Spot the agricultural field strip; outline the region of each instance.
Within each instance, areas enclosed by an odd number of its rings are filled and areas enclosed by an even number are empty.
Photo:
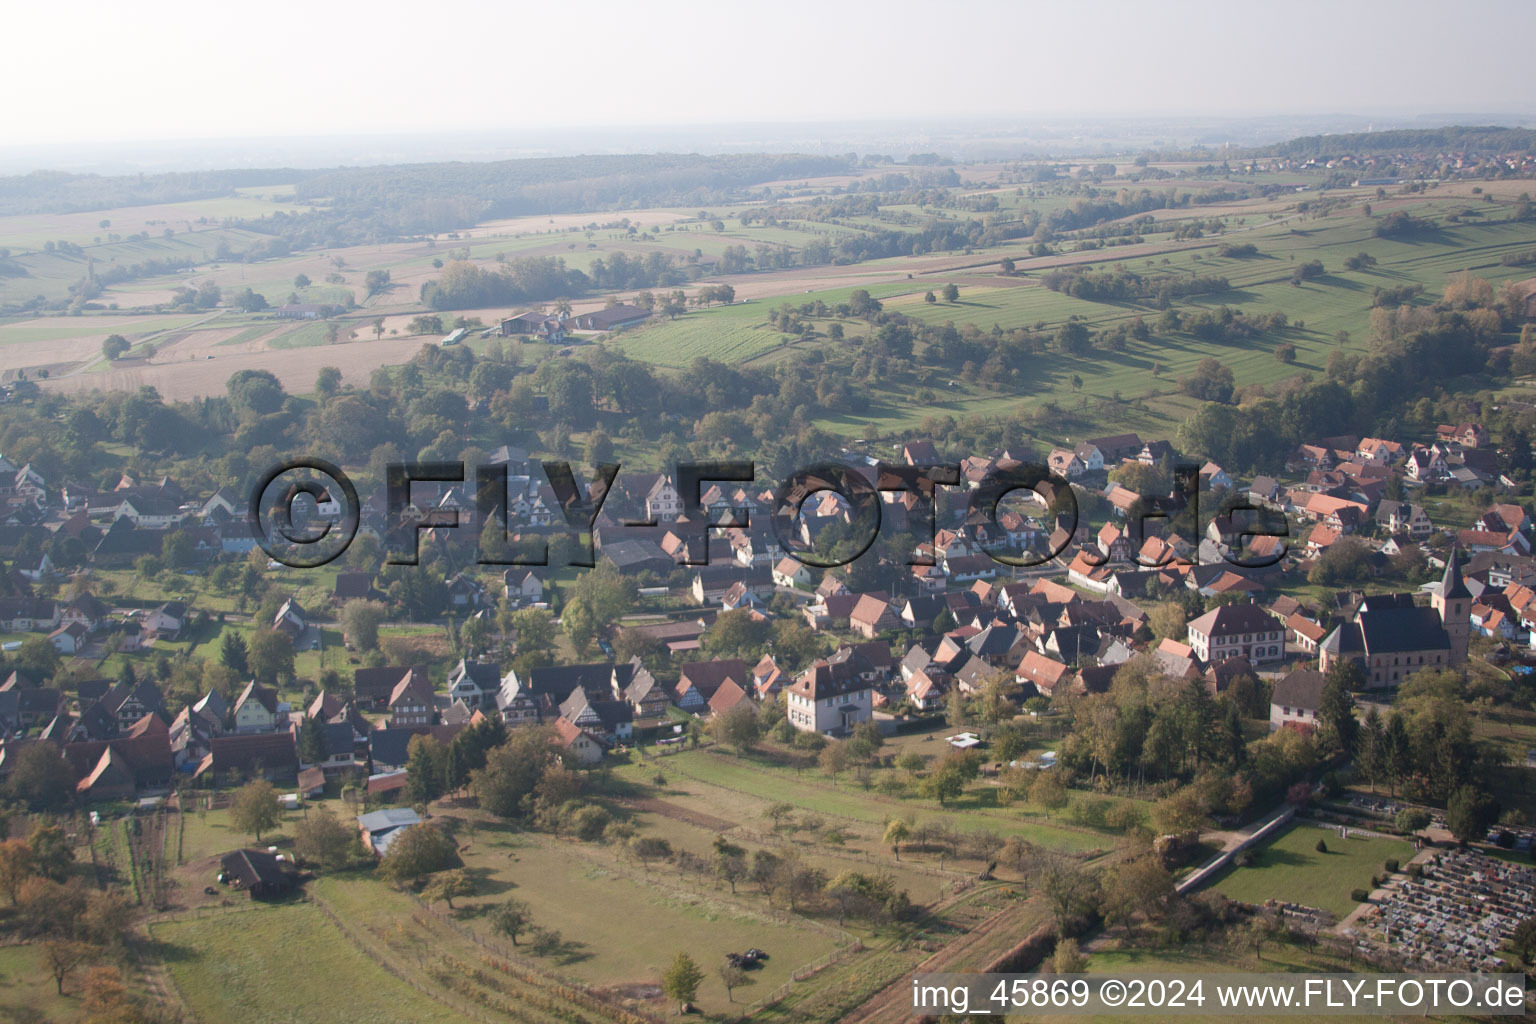
[[[1101,838],[1098,833],[1060,825],[1021,823],[1006,816],[980,809],[958,812],[945,809],[924,808],[920,810],[875,793],[851,794],[819,782],[796,777],[792,784],[802,790],[815,790],[818,796],[815,806],[806,806],[817,813],[865,824],[883,825],[887,820],[914,812],[952,824],[994,825],[1002,835],[1018,835],[1023,838],[1049,836],[1062,848],[1082,852],[1097,848],[1087,837]],[[764,801],[777,800],[774,774],[744,763],[739,765],[718,754],[698,752],[713,759],[707,778],[669,761],[662,769],[674,771],[701,785],[711,786]],[[735,780],[737,786],[721,778]],[[687,755],[669,755],[674,759]],[[778,781],[790,782],[787,777]]]

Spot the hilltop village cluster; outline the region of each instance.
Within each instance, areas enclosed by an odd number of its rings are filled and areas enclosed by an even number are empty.
[[[1214,509],[1235,496],[1285,516],[1291,536],[1256,538],[1257,569],[1227,559],[1234,516],[1214,515],[1203,532],[1176,530],[1177,519],[1148,518],[1139,544],[1131,526],[1144,496],[1106,477],[1166,468],[1177,455],[1171,444],[1130,434],[1089,440],[1044,456],[1055,477],[1110,510],[1102,527],[1052,517],[1056,484],[1042,483],[1031,504],[984,523],[965,518],[963,496],[997,466],[1039,457],[1017,451],[963,459],[959,502],[940,502],[935,539],[911,552],[921,564],[894,567],[887,588],[857,590],[857,572],[816,572],[785,553],[765,520],[771,495],[732,485],[708,485],[702,500],[714,520],[746,508],[749,525],[712,530],[708,565],[680,566],[688,536],[674,479],[665,474],[623,473],[594,529],[598,558],[664,613],[599,624],[604,661],[512,667],[516,636],[444,665],[360,664],[332,690],[291,678],[286,689],[247,679],[237,692],[210,691],[184,706],[168,706],[154,671],[102,679],[92,669],[114,652],[147,658],[214,619],[183,601],[130,610],[75,587],[65,597],[48,555],[33,556],[57,535],[83,544],[94,567],[124,566],[180,538],[188,565],[261,560],[237,503],[229,494],[187,495],[171,480],[124,480],[104,493],[44,480],[31,467],[0,464],[7,487],[4,537],[11,595],[0,599],[0,629],[50,644],[62,665],[46,677],[17,667],[0,686],[0,775],[31,745],[57,749],[81,801],[153,795],[183,781],[210,786],[264,775],[316,791],[334,776],[366,776],[367,791],[382,798],[405,787],[410,737],[427,732],[444,741],[482,718],[553,724],[558,743],[583,764],[638,738],[679,741],[684,719],[722,715],[743,704],[779,699],[795,729],[845,737],[859,724],[941,711],[949,694],[975,695],[1002,678],[1010,701],[1106,691],[1120,666],[1144,653],[1171,680],[1199,680],[1214,695],[1245,676],[1272,683],[1271,729],[1313,727],[1326,671],[1342,659],[1359,665],[1368,690],[1388,692],[1416,669],[1463,665],[1473,636],[1489,638],[1509,657],[1536,632],[1536,559],[1531,556],[1532,517],[1514,501],[1491,504],[1470,529],[1437,529],[1418,494],[1508,485],[1484,428],[1473,423],[1444,426],[1427,442],[1331,437],[1298,448],[1285,481],[1262,476],[1241,484],[1214,463],[1199,468]],[[442,581],[440,616],[494,622],[499,608],[550,607],[550,568],[467,566]],[[710,634],[724,619],[765,625],[785,617],[803,620],[825,655],[791,671],[767,644],[751,656],[706,658]],[[387,598],[371,570],[351,567],[336,574],[330,607],[303,607],[295,596],[257,626],[285,636],[296,651],[314,650],[346,601]],[[1422,585],[1383,594],[1342,587],[1314,605],[1284,594],[1348,546],[1371,574],[1416,573]],[[560,529],[557,502],[526,452],[504,447],[493,458],[509,469],[511,512],[526,530]],[[804,503],[796,525],[805,542],[849,518],[848,502],[826,491]],[[1196,608],[1177,635],[1155,635],[1147,609],[1175,597]],[[417,487],[412,499],[425,507],[472,509],[462,486]],[[1021,553],[1059,548],[1057,558],[1033,568],[1013,569],[985,553],[1002,548]],[[886,529],[907,530],[913,494],[885,494]],[[942,461],[929,441],[906,443],[901,459],[912,466]],[[362,532],[382,533],[382,493],[363,503]],[[661,658],[614,657],[627,633]],[[639,511],[651,526],[626,525],[623,509]],[[300,742],[306,722],[318,727],[319,742]]]

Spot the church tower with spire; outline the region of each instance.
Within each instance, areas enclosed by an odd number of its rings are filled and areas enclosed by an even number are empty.
[[[1452,548],[1447,556],[1446,566],[1439,590],[1432,598],[1432,606],[1439,615],[1451,645],[1450,665],[1461,665],[1467,661],[1470,631],[1470,609],[1472,597],[1462,577],[1456,549]]]

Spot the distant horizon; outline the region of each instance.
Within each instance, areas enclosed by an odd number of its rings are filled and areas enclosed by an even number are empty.
[[[715,124],[545,126],[523,129],[471,128],[302,135],[181,137],[89,143],[55,142],[10,145],[0,153],[0,176],[45,172],[118,174],[290,168],[297,170],[453,161],[475,162],[585,155],[676,153],[804,152],[890,156],[899,161],[930,151],[961,162],[1125,155],[1152,150],[1242,148],[1267,145],[1303,136],[1449,127],[1536,127],[1536,113],[1486,110],[1423,114],[1309,112],[1235,116],[1212,114],[1081,115],[951,118],[941,125],[928,118],[833,118],[792,121],[768,120]]]
[[[1422,111],[1505,110],[1514,118],[1536,113],[1536,82],[1529,73],[1528,41],[1536,32],[1536,7],[1523,0],[1464,0],[1450,19],[1436,0],[1297,0],[1283,9],[1210,0],[1172,0],[1155,6],[1110,0],[1087,18],[1072,5],[969,0],[942,10],[911,0],[896,0],[873,13],[863,5],[810,0],[781,0],[771,8],[742,4],[701,11],[679,0],[658,0],[643,7],[596,0],[574,21],[559,5],[501,5],[482,0],[441,0],[428,11],[402,0],[381,0],[361,19],[350,5],[275,0],[258,13],[176,0],[132,6],[85,0],[80,5],[24,5],[6,16],[14,39],[67,41],[67,46],[18,46],[7,69],[30,88],[0,116],[7,151],[40,146],[111,148],[238,139],[309,141],[446,133],[620,132],[630,125],[672,126],[675,131],[889,121],[936,126],[981,120],[1014,125],[1098,119],[1420,118]]]

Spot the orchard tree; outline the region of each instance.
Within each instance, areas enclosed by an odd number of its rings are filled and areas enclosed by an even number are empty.
[[[231,821],[239,831],[251,834],[259,842],[263,831],[271,829],[281,820],[281,809],[277,793],[271,783],[264,779],[256,779],[236,790],[230,809]]]
[[[68,939],[50,938],[42,943],[43,958],[49,972],[55,981],[57,995],[62,996],[64,980],[75,968],[98,952],[97,948],[87,943]]]
[[[441,830],[430,824],[424,822],[406,828],[390,845],[388,851],[380,864],[380,872],[386,878],[398,884],[408,883],[427,875],[451,868],[458,857],[455,842]]]
[[[722,983],[727,989],[728,1001],[734,1002],[733,993],[734,988],[749,984],[750,980],[742,967],[726,962],[719,965],[718,974]]]
[[[429,902],[444,901],[453,910],[453,899],[457,897],[466,897],[474,895],[476,888],[472,878],[462,869],[439,873],[424,889],[422,895]]]
[[[326,806],[322,804],[295,826],[294,841],[295,852],[307,861],[318,865],[324,870],[341,870],[356,862],[361,851],[356,829],[345,824]]]
[[[679,1005],[679,1014],[683,1013],[695,997],[699,985],[703,980],[703,972],[686,952],[678,952],[672,963],[663,976],[662,985],[665,995]]]
[[[1060,769],[1044,769],[1036,772],[1036,777],[1029,789],[1029,802],[1044,809],[1048,818],[1052,810],[1057,810],[1065,806],[1068,800],[1068,792]]]
[[[377,648],[379,627],[385,620],[387,613],[385,606],[380,602],[362,599],[348,600],[342,611],[341,620],[344,635],[358,651],[370,651]]]
[[[734,748],[739,755],[751,748],[759,738],[759,724],[757,710],[748,700],[722,714],[713,716],[709,724],[710,732],[717,743]]]
[[[491,910],[489,916],[493,932],[504,936],[510,940],[515,947],[518,943],[518,936],[532,927],[532,912],[527,904],[517,899],[508,899]]]

